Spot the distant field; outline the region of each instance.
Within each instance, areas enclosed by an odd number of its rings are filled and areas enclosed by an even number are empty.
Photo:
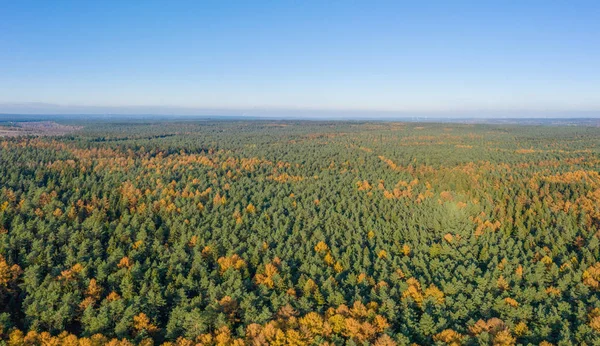
[[[38,122],[11,122],[0,125],[0,137],[9,137],[33,135],[36,136],[58,136],[67,134],[81,129],[81,126],[62,125],[52,121],[40,121]]]

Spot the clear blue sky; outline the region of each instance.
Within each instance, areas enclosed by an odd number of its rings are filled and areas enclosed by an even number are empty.
[[[40,112],[55,112],[60,109],[162,112],[180,108],[190,113],[200,109],[273,110],[306,109],[429,112],[490,110],[495,111],[600,111],[600,1],[453,1],[427,2],[279,1],[19,1],[0,2],[0,112],[36,109]]]

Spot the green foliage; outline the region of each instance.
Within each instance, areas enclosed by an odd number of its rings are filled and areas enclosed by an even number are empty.
[[[141,342],[147,337],[159,342],[219,333],[248,339],[248,326],[255,323],[265,326],[270,322],[294,324],[297,315],[307,329],[325,323],[328,327],[308,335],[337,344],[383,342],[410,343],[515,343],[592,344],[600,339],[600,301],[600,133],[596,128],[382,123],[275,122],[208,122],[98,123],[65,137],[0,138],[0,339],[6,339],[13,328],[58,334],[63,330],[85,338],[95,334]],[[366,314],[342,312],[357,302],[371,304]],[[376,333],[364,331],[375,326],[375,313],[389,323]],[[347,321],[339,333],[335,329],[338,321]],[[287,341],[306,335],[287,333]],[[332,308],[343,311],[331,321]]]

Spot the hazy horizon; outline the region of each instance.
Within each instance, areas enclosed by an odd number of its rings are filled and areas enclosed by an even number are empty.
[[[526,110],[478,110],[418,111],[360,110],[352,109],[287,109],[283,108],[279,109],[257,108],[249,109],[205,108],[194,108],[159,106],[102,107],[92,106],[64,106],[49,104],[0,104],[0,116],[32,116],[100,116],[113,116],[134,117],[138,116],[181,117],[230,117],[280,119],[313,119],[336,120],[355,120],[434,119],[486,119],[545,118],[558,119],[581,118],[600,119],[600,111],[591,110],[575,111],[558,111],[550,110],[546,111]]]

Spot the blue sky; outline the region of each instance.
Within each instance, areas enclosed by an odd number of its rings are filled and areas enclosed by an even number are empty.
[[[0,112],[58,112],[169,113],[192,114],[225,110],[237,113],[280,113],[304,111],[354,112],[479,113],[600,111],[600,1],[443,1],[438,2],[320,1],[21,1],[0,2]]]

